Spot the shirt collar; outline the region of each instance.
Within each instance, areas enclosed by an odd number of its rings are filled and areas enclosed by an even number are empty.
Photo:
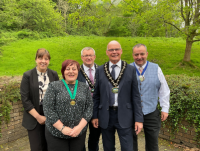
[[[37,70],[37,67],[36,69],[37,73],[39,76],[43,76],[47,75],[47,71],[44,73],[41,72]]]
[[[144,69],[146,67],[147,61],[146,62],[142,67]],[[137,69],[141,68],[139,67],[141,66],[139,66],[134,62]]]
[[[88,67],[83,64],[84,71],[88,71],[90,68]],[[93,66],[91,68],[93,71],[95,71],[95,67],[93,63]]]
[[[121,70],[121,58],[116,64]],[[110,60],[109,62],[109,67],[110,69],[113,64]]]

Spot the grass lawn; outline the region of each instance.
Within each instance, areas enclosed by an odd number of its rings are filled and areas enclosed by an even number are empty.
[[[80,55],[82,48],[89,46],[94,48],[96,52],[96,63],[100,65],[109,60],[105,53],[108,42],[112,40],[116,40],[120,42],[123,50],[122,59],[129,63],[133,62],[132,53],[132,48],[135,44],[140,43],[146,44],[149,52],[148,60],[159,64],[165,75],[176,74],[186,74],[190,76],[200,76],[200,42],[193,44],[191,56],[191,62],[183,65],[182,60],[184,55],[185,47],[185,40],[178,38],[156,38],[148,37],[150,38],[130,37],[109,37],[87,36],[67,36],[65,37],[56,37],[36,40],[26,39],[19,40],[0,47],[1,54],[0,55],[0,76],[9,76],[22,75],[26,71],[32,69],[35,65],[35,53],[38,48],[45,48],[50,51],[51,59],[49,68],[57,71],[60,76],[61,74],[60,70],[62,62],[66,59],[73,59],[77,61],[82,64],[82,61]]]

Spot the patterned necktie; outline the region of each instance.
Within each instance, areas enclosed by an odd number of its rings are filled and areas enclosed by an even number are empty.
[[[143,70],[142,66],[141,68],[140,66],[139,69],[140,74],[142,74]]]
[[[89,68],[89,77],[90,79],[92,84],[94,84],[94,79],[92,74],[92,70],[93,69]]]
[[[109,105],[112,106],[114,105],[115,101],[115,94],[111,91],[113,86],[112,85],[110,82],[110,92],[109,90],[110,94],[110,100]],[[111,66],[112,68],[111,75],[115,81],[115,67],[118,65],[113,65]]]

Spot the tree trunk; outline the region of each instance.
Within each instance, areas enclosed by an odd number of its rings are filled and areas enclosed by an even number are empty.
[[[188,40],[188,37],[186,40],[186,45],[185,52],[184,56],[183,61],[188,61],[186,62],[190,61],[191,51],[192,46],[193,42]]]

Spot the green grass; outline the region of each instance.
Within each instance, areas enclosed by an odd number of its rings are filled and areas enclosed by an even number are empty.
[[[132,48],[135,44],[139,43],[143,43],[147,46],[149,54],[148,60],[159,64],[165,75],[176,74],[186,74],[190,76],[200,76],[200,42],[193,44],[191,56],[191,63],[186,63],[182,62],[184,54],[185,48],[185,40],[178,38],[147,38],[119,37],[109,37],[87,36],[67,36],[65,37],[55,37],[43,39],[33,40],[35,39],[23,39],[15,41],[0,47],[0,76],[9,76],[22,75],[26,71],[35,67],[35,53],[38,48],[45,48],[50,51],[51,59],[50,63],[49,68],[57,71],[60,76],[61,72],[60,71],[62,62],[66,59],[73,59],[77,61],[82,64],[80,53],[83,47],[89,46],[94,48],[96,52],[96,58],[95,62],[100,65],[108,61],[108,57],[106,55],[106,48],[109,41],[114,40],[119,41],[121,45],[123,50],[122,59],[129,63],[133,62],[132,53]]]

